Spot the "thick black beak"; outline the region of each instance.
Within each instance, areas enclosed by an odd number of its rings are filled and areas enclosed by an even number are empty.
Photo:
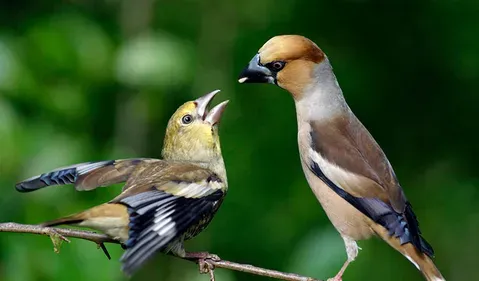
[[[238,79],[239,83],[266,83],[275,84],[275,79],[272,72],[268,68],[260,64],[260,58],[259,54],[256,54],[249,63],[247,67],[242,71]]]

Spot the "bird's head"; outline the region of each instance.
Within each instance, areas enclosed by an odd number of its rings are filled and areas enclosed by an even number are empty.
[[[220,90],[216,90],[201,97],[193,101],[187,102],[178,108],[169,121],[166,131],[162,154],[164,159],[169,160],[202,162],[206,163],[222,159],[218,130],[218,126],[222,115],[229,101],[224,101],[208,111],[208,107],[214,97]]]
[[[315,71],[320,64],[325,60],[325,55],[319,47],[312,41],[302,36],[296,35],[283,35],[276,36],[267,41],[259,50],[239,76],[239,83],[266,83],[275,84],[288,91],[292,94],[295,99],[300,99],[299,95],[303,92],[304,88],[314,80],[316,75]]]

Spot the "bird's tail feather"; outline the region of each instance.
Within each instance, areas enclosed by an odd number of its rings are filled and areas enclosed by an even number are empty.
[[[445,281],[445,279],[440,272],[432,260],[428,255],[421,252],[416,249],[413,245],[409,244],[403,244],[399,250],[411,263],[412,263],[419,269],[427,281]]]
[[[61,225],[76,225],[82,227],[86,227],[100,231],[114,239],[124,242],[128,239],[128,225],[129,221],[127,209],[125,205],[121,204],[105,203],[76,214],[53,220],[42,223],[41,226],[49,227]]]
[[[402,254],[414,265],[419,269],[427,281],[444,281],[446,280],[442,275],[432,260],[427,254],[420,251],[413,245],[411,243],[401,244],[400,239],[390,236],[387,230],[381,226],[373,224],[372,226],[377,235],[387,242],[391,246]],[[426,241],[422,239],[421,243],[427,243],[423,246],[430,249],[430,245]]]
[[[66,225],[80,224],[83,222],[87,223],[88,221],[96,218],[109,217],[115,217],[120,215],[121,213],[120,209],[127,209],[122,206],[117,206],[117,204],[110,204],[106,203],[91,208],[81,212],[57,219],[45,222],[41,224],[42,226],[51,227],[51,226]]]
[[[42,226],[47,227],[51,227],[61,225],[67,225],[78,224],[82,222],[84,220],[78,215],[82,214],[80,213],[81,214],[77,214],[61,218],[45,222],[40,224]]]
[[[421,257],[418,258],[417,262],[421,271],[427,281],[445,281],[445,279],[435,265],[431,258],[424,254],[421,254]]]

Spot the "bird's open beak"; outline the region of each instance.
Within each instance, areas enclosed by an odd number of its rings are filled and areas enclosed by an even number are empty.
[[[230,100],[226,100],[212,108],[207,115],[205,119],[205,121],[211,124],[211,125],[215,125],[218,124],[227,105],[229,101]]]
[[[197,112],[200,117],[204,120],[205,119],[208,112],[207,113],[207,109],[209,105],[217,93],[221,91],[219,90],[215,90],[195,100],[195,103],[197,107]]]
[[[249,63],[247,67],[242,71],[238,79],[238,83],[266,83],[275,84],[275,79],[271,71],[260,63],[260,58],[259,54],[256,54]]]
[[[215,96],[221,90],[216,90],[209,93],[195,100],[195,104],[197,105],[197,112],[200,117],[205,121],[213,125],[217,124],[220,120],[223,113],[229,101],[225,101],[217,105],[209,111],[207,109],[209,105]]]

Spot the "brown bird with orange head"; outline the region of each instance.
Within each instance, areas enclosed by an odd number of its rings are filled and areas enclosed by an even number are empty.
[[[348,265],[357,257],[359,248],[356,241],[377,235],[402,254],[416,266],[428,281],[438,281],[445,280],[431,259],[434,253],[432,248],[421,235],[417,218],[398,181],[391,165],[380,147],[368,131],[353,113],[346,102],[328,59],[321,49],[309,39],[298,35],[275,36],[263,45],[240,75],[239,83],[267,83],[274,84],[290,92],[295,102],[298,125],[298,140],[302,167],[309,184],[328,217],[340,234],[344,241],[348,259],[333,280],[339,281]]]

